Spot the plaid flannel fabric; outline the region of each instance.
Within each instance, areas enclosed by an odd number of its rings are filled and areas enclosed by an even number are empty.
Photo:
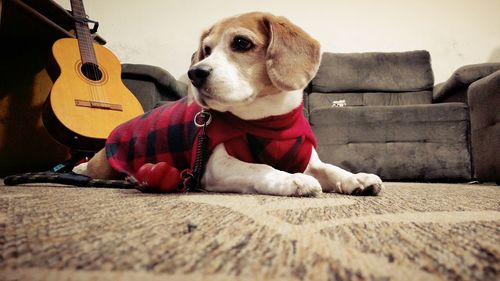
[[[180,170],[186,169],[191,167],[191,161],[195,139],[196,139],[197,129],[193,122],[193,117],[201,108],[195,104],[188,104],[186,99],[182,99],[174,103],[161,106],[131,120],[117,127],[109,136],[106,143],[106,153],[109,163],[115,170],[128,175],[133,175],[140,167],[146,163],[151,163],[166,162]]]
[[[194,117],[201,109],[195,102],[189,104],[185,98],[172,104],[162,106],[133,119],[116,128],[110,135],[106,144],[106,152],[110,165],[116,170],[128,175],[134,175],[139,168],[146,163],[166,162],[180,170],[192,169],[195,160],[197,136],[199,132],[193,121]],[[245,121],[229,113],[212,112],[213,118],[212,122],[206,129],[209,140],[209,153],[217,144],[224,143],[229,154],[245,162],[267,164],[281,170],[294,173],[304,171],[309,161],[312,148],[316,146],[316,141],[309,125],[302,113],[302,105],[290,113],[279,116],[274,116],[258,120]]]

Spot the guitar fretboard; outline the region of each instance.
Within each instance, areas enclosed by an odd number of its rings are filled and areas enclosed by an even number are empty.
[[[76,34],[77,36],[81,59],[83,64],[88,63],[92,63],[97,65],[97,61],[95,53],[93,46],[93,40],[89,30],[88,23],[83,21],[87,16],[83,4],[82,0],[71,0],[72,16],[76,18],[75,23]]]

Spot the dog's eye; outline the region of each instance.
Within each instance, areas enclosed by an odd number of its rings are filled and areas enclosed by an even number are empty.
[[[204,54],[205,56],[209,56],[210,55],[212,50],[211,49],[209,46],[205,46],[203,50],[204,50]]]
[[[245,52],[253,48],[254,46],[254,44],[249,40],[243,37],[235,37],[232,43],[231,47],[232,47],[234,51],[241,52]]]

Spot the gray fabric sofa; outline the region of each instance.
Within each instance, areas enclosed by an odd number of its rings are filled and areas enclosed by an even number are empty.
[[[305,102],[312,127],[318,139],[318,153],[323,160],[355,172],[367,172],[376,173],[386,180],[449,181],[467,181],[474,178],[474,171],[478,172],[481,165],[488,165],[488,174],[494,173],[492,166],[497,165],[496,177],[481,178],[476,172],[476,178],[482,180],[498,180],[498,161],[490,165],[484,158],[485,151],[491,151],[498,148],[498,127],[491,126],[491,120],[499,121],[498,83],[496,99],[483,100],[479,95],[470,95],[470,92],[480,92],[474,88],[484,89],[485,95],[493,95],[492,90],[498,82],[498,75],[488,78],[496,69],[500,69],[500,64],[487,64],[464,67],[459,73],[468,72],[467,79],[458,79],[456,74],[446,82],[435,87],[429,54],[426,50],[400,53],[368,53],[344,54],[324,53],[318,73],[311,83],[305,95]],[[473,121],[477,123],[489,122],[487,129],[473,130],[472,139],[483,144],[478,151],[473,140],[472,155],[470,129],[476,110],[482,121]],[[475,101],[477,108],[469,107],[466,101],[467,97]],[[484,134],[495,141],[484,142],[484,136],[473,136]],[[486,122],[483,116],[489,116]],[[481,157],[474,156],[481,153]]]
[[[304,94],[305,108],[304,113],[308,116],[319,143],[318,152],[323,160],[355,172],[370,172],[378,174],[385,180],[444,181],[467,181],[473,179],[484,181],[500,181],[500,158],[496,156],[500,146],[500,112],[500,63],[465,66],[459,69],[444,83],[434,86],[434,82],[429,53],[425,51],[399,53],[323,54],[320,70]],[[146,111],[160,104],[178,99],[186,95],[187,85],[177,80],[164,69],[148,65],[123,64],[122,69],[122,78],[125,84],[138,98]],[[333,102],[345,100],[345,107],[332,107]]]

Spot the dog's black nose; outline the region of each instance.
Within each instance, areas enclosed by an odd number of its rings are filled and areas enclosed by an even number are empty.
[[[202,86],[205,82],[213,69],[209,66],[204,64],[199,64],[201,65],[194,66],[189,69],[188,74],[189,79],[190,78],[191,82],[194,86],[198,88]]]

